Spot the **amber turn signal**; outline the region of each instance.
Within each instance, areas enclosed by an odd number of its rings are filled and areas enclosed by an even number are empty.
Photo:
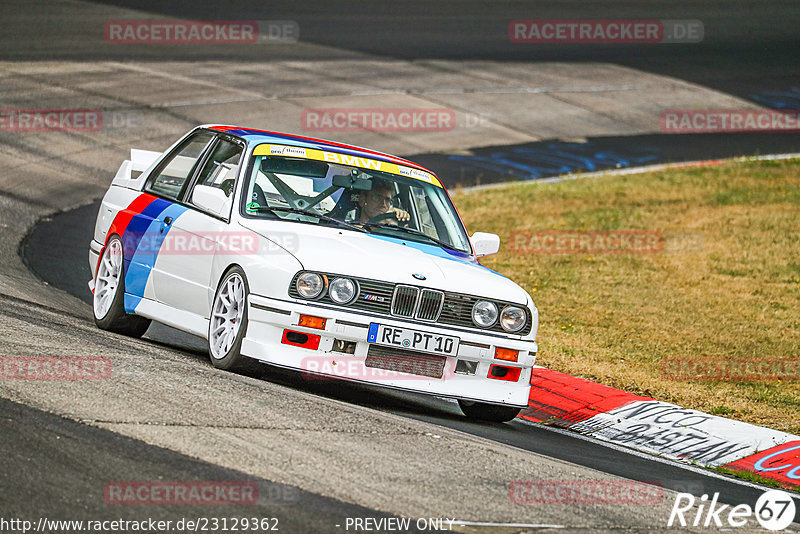
[[[516,362],[518,361],[518,355],[519,351],[505,348],[496,347],[495,352],[495,359],[503,360],[507,361]]]
[[[317,329],[324,329],[326,324],[326,319],[313,316],[305,315],[300,315],[298,326]]]

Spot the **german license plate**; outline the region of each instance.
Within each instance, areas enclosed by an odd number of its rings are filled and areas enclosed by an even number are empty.
[[[384,325],[376,323],[370,323],[367,339],[369,343],[434,354],[447,355],[457,355],[460,338],[410,329]]]

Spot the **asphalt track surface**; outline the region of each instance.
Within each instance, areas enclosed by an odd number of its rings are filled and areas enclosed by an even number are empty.
[[[35,521],[41,515],[50,520],[67,520],[82,517],[140,521],[146,517],[156,521],[177,520],[178,515],[190,519],[214,517],[244,517],[275,518],[282,532],[339,532],[347,517],[390,517],[385,514],[302,491],[295,487],[261,480],[116,434],[5,400],[0,398],[0,448],[5,452],[0,458],[0,468],[6,477],[13,477],[14,483],[0,486],[3,518],[22,518]],[[108,505],[105,484],[98,484],[97,480],[106,480],[108,484],[131,480],[148,480],[194,482],[223,481],[257,486],[258,501],[254,504],[235,505],[186,505],[176,514],[173,506],[166,504],[147,505],[145,514],[142,506]]]
[[[592,2],[565,0],[485,2],[478,0],[418,0],[398,2],[333,0],[252,2],[245,0],[234,0],[222,3],[185,1],[162,2],[153,0],[105,0],[96,3],[179,19],[220,20],[290,20],[298,23],[302,41],[330,47],[319,56],[326,60],[358,53],[405,59],[473,59],[535,62],[609,62],[687,80],[746,98],[765,91],[782,91],[798,85],[797,63],[800,58],[800,9],[797,1],[717,0],[685,0],[666,3],[653,0],[607,0]],[[520,19],[653,19],[700,20],[705,28],[702,43],[652,44],[633,47],[619,44],[516,44],[508,39],[508,22]],[[296,55],[292,47],[270,50],[268,54],[255,50],[200,50],[187,46],[169,51],[143,47],[133,50],[98,46],[81,31],[81,22],[72,20],[72,28],[56,30],[73,46],[56,48],[43,43],[35,44],[36,36],[12,29],[5,39],[17,43],[4,48],[3,56],[16,59],[105,59],[117,57],[140,60],[173,56],[193,59],[234,58],[249,54],[251,59],[273,60]],[[68,4],[49,9],[50,16],[41,21],[45,30],[66,20]]]
[[[530,106],[540,106],[542,115],[559,103],[543,131],[512,117],[517,113],[527,120],[526,101],[513,94],[487,94],[488,106],[481,98],[481,79],[488,74],[481,62],[528,66],[522,69],[534,73],[553,63],[581,66],[605,63],[669,78],[734,97],[739,101],[714,100],[712,109],[742,107],[743,102],[783,111],[800,110],[800,1],[680,1],[667,4],[653,1],[511,1],[507,2],[453,1],[366,2],[328,1],[255,3],[243,0],[222,3],[181,1],[119,0],[75,3],[32,0],[22,9],[8,1],[6,30],[0,37],[0,60],[19,62],[53,61],[110,62],[118,61],[145,66],[152,61],[197,62],[243,62],[234,75],[241,76],[252,65],[288,62],[285,72],[266,77],[254,68],[253,75],[279,98],[287,86],[297,94],[313,93],[313,78],[298,77],[293,61],[339,62],[376,58],[387,61],[452,61],[473,62],[475,86],[435,87],[439,98],[427,96],[421,77],[447,73],[451,64],[437,63],[428,71],[390,73],[388,86],[379,82],[388,72],[334,68],[325,74],[335,81],[366,85],[379,84],[382,90],[424,94],[430,103],[475,111],[478,120],[494,121],[513,130],[533,130],[536,142],[510,142],[493,129],[477,129],[464,145],[470,152],[389,145],[387,150],[409,156],[437,171],[447,185],[473,185],[638,164],[800,151],[800,137],[797,132],[733,133],[679,135],[651,132],[659,126],[634,121],[645,99],[652,108],[670,109],[676,107],[667,90],[631,96],[613,72],[595,72],[592,82],[619,86],[620,90],[595,100],[562,92],[552,100],[530,100]],[[109,44],[102,39],[103,25],[108,21],[157,17],[170,19],[292,21],[300,28],[300,43],[256,46],[138,45]],[[700,43],[646,44],[523,44],[510,42],[507,25],[514,19],[641,19],[694,20],[702,22],[705,33]],[[614,122],[631,122],[633,127],[619,135],[593,135],[591,121],[600,121],[609,114]],[[598,117],[583,118],[584,129],[566,127],[574,111],[569,105],[596,107]],[[360,106],[371,107],[379,102],[388,107],[407,106],[409,101],[371,100],[362,95]],[[629,101],[632,116],[607,108],[611,102]],[[688,99],[678,109],[704,108],[702,100]],[[354,141],[372,146],[376,139],[356,137]],[[118,92],[122,113],[130,101]],[[281,118],[269,114],[263,120],[281,124]],[[529,90],[513,84],[505,90]],[[288,128],[296,132],[299,125],[290,123]],[[504,108],[497,100],[510,102]]]
[[[568,434],[518,422],[504,425],[472,425],[450,402],[351,384],[306,382],[292,372],[268,368],[257,380],[221,375],[210,366],[201,340],[155,325],[143,343],[108,337],[95,330],[88,310],[59,290],[88,301],[86,253],[97,204],[73,208],[101,195],[118,163],[110,161],[131,146],[125,133],[109,132],[115,149],[83,152],[75,148],[94,142],[84,135],[21,141],[4,133],[0,147],[6,171],[0,174],[0,249],[0,324],[9,335],[0,342],[5,354],[78,353],[81,345],[113,353],[123,378],[118,391],[35,385],[27,389],[5,384],[0,404],[0,463],[4,477],[0,487],[1,516],[68,518],[174,517],[195,512],[206,517],[218,513],[215,509],[108,507],[102,500],[102,484],[115,480],[245,480],[257,482],[265,499],[245,514],[279,517],[287,532],[342,531],[336,524],[342,517],[385,516],[379,509],[421,510],[432,516],[458,509],[464,517],[470,506],[445,506],[468,494],[482,513],[470,519],[546,521],[584,530],[661,530],[667,518],[662,511],[603,507],[511,508],[488,497],[506,489],[486,484],[517,477],[586,478],[617,475],[699,495],[719,491],[722,502],[753,504],[760,491],[742,484],[609,448]],[[797,2],[506,2],[320,2],[221,3],[126,1],[88,3],[37,1],[1,3],[4,30],[0,36],[0,58],[21,82],[6,94],[16,107],[58,107],[58,94],[80,85],[85,99],[113,97],[113,105],[141,105],[139,85],[105,90],[109,79],[83,77],[93,63],[102,73],[108,64],[154,76],[158,62],[172,62],[176,86],[186,82],[188,65],[209,74],[231,62],[243,65],[228,72],[238,82],[252,68],[276,63],[286,70],[270,80],[293,94],[308,90],[297,78],[296,62],[386,61],[400,75],[409,63],[446,76],[453,64],[436,60],[464,62],[478,83],[486,75],[484,60],[521,71],[565,70],[607,63],[662,77],[668,77],[766,107],[791,110],[799,86],[800,8]],[[614,165],[595,154],[612,152],[630,164],[800,150],[797,134],[665,136],[638,125],[622,135],[592,135],[593,123],[577,118],[526,139],[519,135],[465,137],[473,156],[492,159],[495,165],[516,149],[528,150],[527,160],[489,171],[461,158],[458,150],[420,150],[424,143],[384,147],[446,171],[448,185],[537,178],[559,164],[587,171]],[[295,20],[301,28],[301,44],[265,47],[112,46],[97,38],[97,29],[112,17],[145,18]],[[610,18],[701,19],[705,28],[704,42],[692,45],[515,45],[507,40],[508,20],[532,18],[588,19]],[[211,407],[199,406],[188,412],[184,391],[202,391],[204,386],[224,389],[248,407],[259,398],[270,399],[273,418],[281,406],[297,420],[267,425],[241,429],[221,425]],[[144,87],[154,93],[144,106],[147,148],[157,148],[201,118],[164,103],[180,99],[165,88]],[[401,458],[392,470],[374,466],[362,441],[389,458],[393,449],[426,451],[428,463]],[[312,454],[299,460],[275,449],[275,465],[251,443],[253,436],[307,448]],[[430,438],[444,442],[484,470],[471,477],[439,447],[427,445]],[[333,80],[340,85],[375,82],[368,68]],[[340,450],[319,451],[298,432],[316,432]],[[555,163],[530,157],[530,151],[557,150],[567,154]],[[169,449],[171,430],[185,435],[186,455]],[[515,472],[501,463],[490,473],[487,457],[527,464]],[[52,211],[67,210],[39,224],[20,246],[20,239],[35,220]],[[96,402],[106,403],[107,420],[90,419]],[[615,110],[602,110],[613,124],[632,120]],[[405,80],[412,96],[425,84],[409,75]],[[135,384],[137,376],[160,376],[164,383]],[[362,464],[336,464],[337,455],[351,459],[360,453]],[[30,277],[19,260],[20,252],[39,278]],[[336,487],[364,488],[364,493],[345,494]],[[66,182],[62,185],[50,177],[63,168]],[[16,73],[17,66],[33,70],[41,62],[41,72]],[[157,375],[141,374],[141,366],[156,367]],[[456,477],[436,468],[437,461],[454,471]],[[253,416],[243,412],[236,414],[248,425]],[[373,421],[373,437],[360,421]],[[601,76],[616,76],[619,72],[607,68]],[[71,413],[65,419],[46,412]],[[208,399],[222,400],[208,388]],[[388,476],[379,484],[368,477]],[[413,499],[414,481],[421,498]],[[368,134],[362,144],[374,146]],[[719,98],[697,102],[727,102]]]

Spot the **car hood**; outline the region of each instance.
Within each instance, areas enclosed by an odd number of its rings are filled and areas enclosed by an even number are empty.
[[[293,222],[244,220],[239,223],[246,228],[280,245],[299,260],[305,270],[346,275],[354,277],[408,284],[485,297],[527,305],[531,304],[527,293],[513,281],[481,265],[470,255],[415,241],[324,226],[319,226]]]

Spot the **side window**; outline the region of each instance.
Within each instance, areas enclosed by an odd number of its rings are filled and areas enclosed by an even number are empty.
[[[434,222],[428,202],[427,196],[422,188],[413,186],[411,188],[415,205],[417,209],[421,227],[420,229],[427,235],[439,239],[439,233]]]
[[[196,184],[220,189],[224,192],[226,196],[230,197],[234,187],[239,164],[243,150],[241,146],[226,140],[220,140],[213,150],[210,156],[200,172]]]
[[[158,195],[177,200],[184,185],[190,176],[196,164],[198,159],[209,142],[213,138],[213,134],[206,132],[199,132],[183,142],[166,163],[162,163],[155,175],[148,180],[146,190]]]

